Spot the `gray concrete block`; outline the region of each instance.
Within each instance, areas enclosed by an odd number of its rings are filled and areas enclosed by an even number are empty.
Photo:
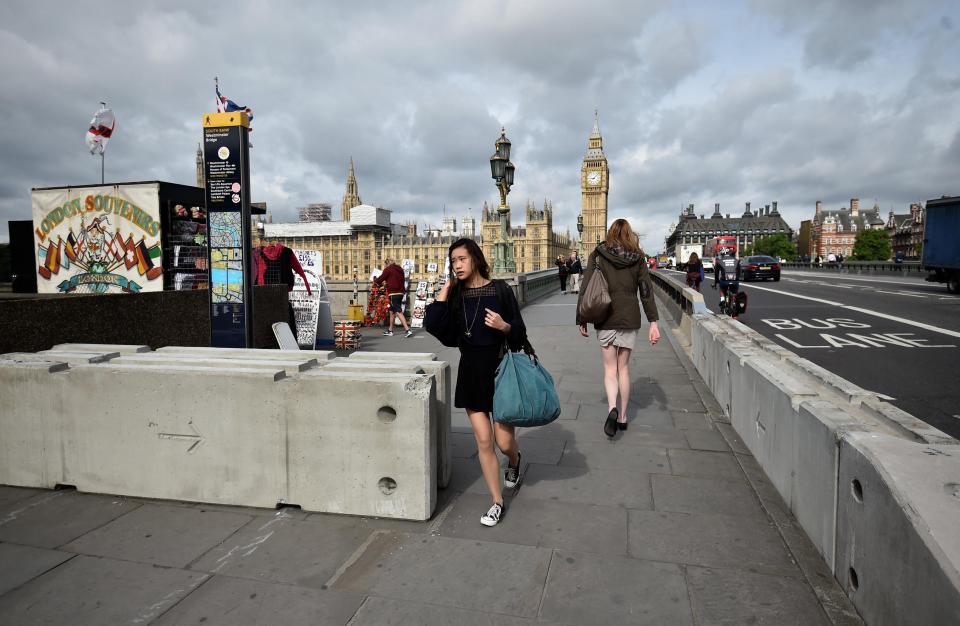
[[[351,359],[380,361],[378,360],[395,361],[428,361],[437,360],[437,356],[435,353],[423,352],[377,352],[360,350],[352,353],[349,358]]]
[[[157,353],[174,353],[194,356],[232,359],[277,360],[283,361],[288,360],[298,360],[307,357],[323,361],[336,358],[337,354],[333,351],[312,350],[308,351],[283,351],[271,349],[225,348],[189,346],[167,346],[156,349]]]
[[[147,623],[176,604],[206,580],[207,576],[200,573],[117,560],[89,557],[80,555],[23,586],[0,597],[0,614],[8,624],[96,624]]]
[[[491,505],[490,495],[465,493],[457,501],[440,528],[440,533],[445,536],[535,546],[547,546],[610,555],[626,555],[626,534],[627,514],[625,508],[584,504],[572,506],[568,503],[548,500],[534,500],[524,493],[522,484],[519,497],[505,499],[505,513],[497,526],[490,528],[480,525],[479,518]]]
[[[201,623],[205,626],[254,626],[266,624],[294,625],[299,624],[347,624],[365,599],[363,595],[327,591],[221,576],[215,576],[153,623],[157,626],[168,626]]]
[[[229,359],[202,357],[192,355],[149,352],[129,355],[123,355],[110,361],[110,365],[149,365],[169,367],[198,367],[236,371],[238,369],[250,369],[275,371],[280,370],[284,371],[286,375],[291,376],[318,366],[318,360],[311,358],[305,358],[297,360],[239,359]]]
[[[350,621],[350,626],[448,626],[452,624],[459,626],[528,626],[541,625],[545,622],[496,614],[492,614],[486,611],[472,611],[423,603],[376,597],[370,596],[363,604]]]
[[[706,430],[692,429],[684,431],[684,435],[690,448],[696,450],[700,450],[726,452],[730,452],[731,450],[722,435],[716,430]]]
[[[137,508],[140,504],[122,498],[81,494],[67,491],[44,492],[28,500],[17,503],[14,508],[8,509],[0,520],[0,541],[10,542],[42,548],[53,548],[58,547]]]
[[[670,466],[674,475],[697,477],[717,478],[735,481],[745,481],[744,475],[732,454],[707,451],[671,449],[668,453],[670,461]]]
[[[649,475],[627,470],[612,470],[590,469],[579,467],[555,467],[531,463],[527,469],[521,487],[522,497],[538,500],[549,500],[564,503],[591,504],[641,509],[651,509],[652,505]]]
[[[840,443],[835,574],[865,622],[872,624],[954,624],[960,622],[960,535],[956,526],[960,517],[960,457],[957,446],[921,444],[872,433],[847,433]]]
[[[122,355],[129,354],[150,352],[151,348],[146,345],[124,344],[92,344],[70,343],[56,344],[51,349],[55,351],[78,352],[116,352]]]
[[[648,562],[621,557],[611,557],[570,551],[558,550],[552,559],[541,611],[541,618],[565,623],[609,625],[616,626],[629,624],[646,625],[670,625],[693,624],[686,584],[680,568],[674,564]]]
[[[82,352],[51,350],[47,350],[34,353],[38,358],[48,358],[53,361],[61,362],[65,362],[71,365],[85,363],[101,363],[120,356],[120,353],[115,351],[90,351]]]
[[[775,528],[766,519],[709,514],[694,514],[629,510],[629,545],[630,555],[637,558],[711,567],[726,567],[787,576],[800,576]]]
[[[219,511],[208,511],[192,508],[163,506],[148,503],[129,513],[66,544],[63,549],[83,554],[129,560],[163,566],[183,568],[214,546],[219,544],[250,520],[250,516]]]
[[[6,543],[0,543],[0,596],[26,583],[75,556],[71,553]]]
[[[704,625],[755,624],[768,624],[772,625],[793,624],[808,626],[827,626],[831,623],[827,618],[816,597],[803,581],[790,577],[780,577],[735,570],[711,569],[696,567],[687,567],[687,578],[694,613],[698,624]]]
[[[630,470],[646,473],[669,473],[670,467],[666,449],[642,446],[620,446],[615,442],[582,444],[575,441],[570,441],[565,449],[560,465],[570,467],[585,467],[593,469],[609,469]]]
[[[293,520],[281,512],[270,519],[254,519],[223,543],[213,548],[190,566],[191,570],[276,583],[290,584],[318,589],[322,588],[338,569],[371,535],[371,530],[352,518],[329,516],[312,516],[307,521]]]
[[[652,475],[653,499],[656,510],[684,513],[707,514],[717,514],[737,516],[748,516],[761,519],[766,517],[752,489],[745,483],[705,478],[696,478],[680,476]]]
[[[550,549],[446,537],[392,534],[386,532],[376,537],[357,560],[332,584],[331,589],[361,593],[379,597],[530,618],[536,617],[551,555]],[[475,522],[479,526],[479,515],[478,511]]]

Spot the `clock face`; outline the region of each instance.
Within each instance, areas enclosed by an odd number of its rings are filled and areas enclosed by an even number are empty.
[[[588,174],[587,179],[588,184],[594,186],[599,185],[601,178],[600,172],[593,171]]]

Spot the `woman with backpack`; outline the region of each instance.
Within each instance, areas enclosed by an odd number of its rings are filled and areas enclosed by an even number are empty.
[[[693,251],[689,258],[686,267],[686,278],[687,286],[693,288],[699,292],[701,284],[704,278],[704,269],[697,253]]]
[[[657,324],[658,314],[644,253],[640,248],[638,239],[626,219],[616,219],[609,229],[605,241],[599,244],[589,257],[578,301],[576,321],[582,336],[588,337],[587,324],[580,319],[580,302],[588,290],[594,273],[599,270],[606,279],[611,303],[609,314],[602,323],[593,323],[600,343],[604,372],[604,384],[609,410],[603,428],[606,435],[612,439],[617,432],[627,430],[627,411],[630,394],[630,382],[629,361],[642,320],[637,296],[638,292],[649,324],[648,339],[653,346],[659,341],[660,336]]]
[[[454,406],[465,409],[474,431],[482,473],[492,498],[491,508],[480,518],[484,526],[496,526],[503,513],[503,500],[499,475],[500,466],[494,448],[494,443],[509,460],[504,476],[504,487],[513,488],[520,482],[521,456],[513,427],[491,421],[496,371],[505,350],[520,351],[526,339],[526,330],[515,295],[503,280],[490,280],[490,269],[481,249],[473,239],[460,238],[451,245],[448,252],[451,277],[425,311],[425,328],[446,346],[460,348],[460,356]]]

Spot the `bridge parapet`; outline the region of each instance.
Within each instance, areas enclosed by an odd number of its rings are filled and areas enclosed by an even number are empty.
[[[846,380],[780,346],[738,322],[703,310],[703,296],[671,276],[660,271],[653,273],[655,283],[678,327],[679,341],[743,441],[762,468],[867,623],[948,623],[960,620],[960,540],[955,528],[960,515],[960,449],[957,440]],[[917,608],[922,606],[923,619],[917,620]]]

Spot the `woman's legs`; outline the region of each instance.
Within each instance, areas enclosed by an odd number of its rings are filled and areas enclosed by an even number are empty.
[[[627,420],[627,410],[630,394],[630,388],[629,361],[632,351],[630,348],[618,347],[616,357],[618,381],[619,385],[620,404],[619,421],[624,424]]]
[[[477,444],[479,461],[484,479],[491,494],[494,503],[503,504],[499,474],[500,468],[494,448],[494,433],[489,414],[485,412],[466,409],[474,432]]]
[[[618,373],[618,365],[617,361],[618,349],[616,346],[610,345],[601,347],[604,370],[604,388],[606,393],[608,405],[608,410],[612,410],[617,407],[617,397],[619,388]]]
[[[516,467],[519,460],[518,454],[519,448],[515,435],[515,427],[494,422],[494,433],[497,446],[500,450],[508,459],[509,465]]]
[[[567,277],[568,276],[562,275],[561,274],[559,278],[561,287],[561,291],[566,291]]]

